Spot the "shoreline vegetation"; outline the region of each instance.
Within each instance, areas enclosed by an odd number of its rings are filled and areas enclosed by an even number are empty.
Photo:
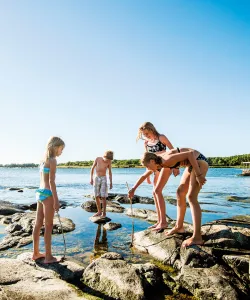
[[[242,168],[242,162],[250,161],[250,154],[245,154],[241,155],[238,155],[226,157],[208,157],[209,166],[213,168]],[[118,160],[114,159],[112,163],[112,168],[143,168],[140,163],[140,159],[132,159]],[[58,164],[58,168],[90,168],[93,163],[93,159],[88,161],[76,161],[74,162],[70,161],[66,163],[62,163]],[[0,167],[15,168],[36,168],[39,164],[32,163],[28,163],[20,164],[12,163],[10,164],[0,164]]]

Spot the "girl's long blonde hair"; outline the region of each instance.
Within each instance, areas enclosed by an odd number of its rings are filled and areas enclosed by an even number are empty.
[[[148,130],[152,132],[158,139],[160,135],[160,134],[156,129],[154,125],[150,122],[145,122],[139,127],[138,134],[136,140],[137,142],[139,139],[143,139],[143,130]]]
[[[149,160],[154,160],[156,164],[157,164],[161,165],[162,163],[162,159],[161,157],[156,155],[156,154],[149,152],[145,152],[142,158],[141,159],[141,164],[144,166],[149,165],[147,164],[151,161]]]
[[[48,140],[48,144],[47,142],[44,158],[45,163],[48,159],[53,158],[56,156],[56,152],[57,148],[61,146],[65,147],[65,143],[64,142],[61,138],[53,136]]]

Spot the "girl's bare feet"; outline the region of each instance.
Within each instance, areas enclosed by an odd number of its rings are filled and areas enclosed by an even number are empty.
[[[44,259],[44,264],[46,264],[57,263],[61,261],[61,258],[59,259],[55,257],[51,256],[51,257]]]
[[[168,236],[178,233],[184,233],[185,231],[183,226],[181,227],[174,226],[172,229],[165,233],[166,236]]]
[[[101,218],[106,218],[106,214],[102,213],[101,216]]]
[[[102,215],[102,213],[100,212],[98,212],[94,214],[93,217],[97,217]]]
[[[168,228],[168,224],[166,223],[164,224],[159,224],[154,228],[151,230],[154,231],[157,233],[160,233],[164,231],[164,229],[167,229]]]
[[[158,226],[158,223],[157,223],[153,225],[148,227],[148,229],[150,229],[154,228]]]
[[[40,252],[36,254],[33,253],[32,258],[32,260],[36,260],[40,258],[45,258],[45,254],[44,253],[40,253]]]
[[[182,246],[183,248],[188,247],[192,245],[204,245],[204,240],[203,242],[202,238],[196,238],[192,237],[187,239],[182,243]]]

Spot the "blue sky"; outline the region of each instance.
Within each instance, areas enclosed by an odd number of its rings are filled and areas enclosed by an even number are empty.
[[[0,1],[0,70],[1,132],[0,163],[23,162],[37,162],[42,156],[46,142],[51,135],[59,135],[66,141],[66,147],[59,161],[89,160],[101,155],[107,149],[113,149],[116,159],[139,158],[143,151],[143,142],[135,143],[139,125],[145,121],[151,121],[159,131],[167,136],[174,146],[195,148],[208,156],[226,156],[250,152],[249,126],[250,112],[250,1],[209,0],[121,1],[102,0],[76,1]]]

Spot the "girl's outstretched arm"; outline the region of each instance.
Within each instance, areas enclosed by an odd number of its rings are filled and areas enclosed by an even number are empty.
[[[56,188],[55,179],[56,168],[57,162],[55,158],[51,158],[53,159],[50,159],[50,166],[49,181],[50,187],[53,197],[54,203],[54,207],[55,211],[58,211],[60,207],[59,201]]]
[[[134,195],[135,191],[141,183],[153,173],[152,171],[148,170],[146,170],[146,171],[137,181],[133,187],[129,190],[128,194],[129,198],[132,198]]]

